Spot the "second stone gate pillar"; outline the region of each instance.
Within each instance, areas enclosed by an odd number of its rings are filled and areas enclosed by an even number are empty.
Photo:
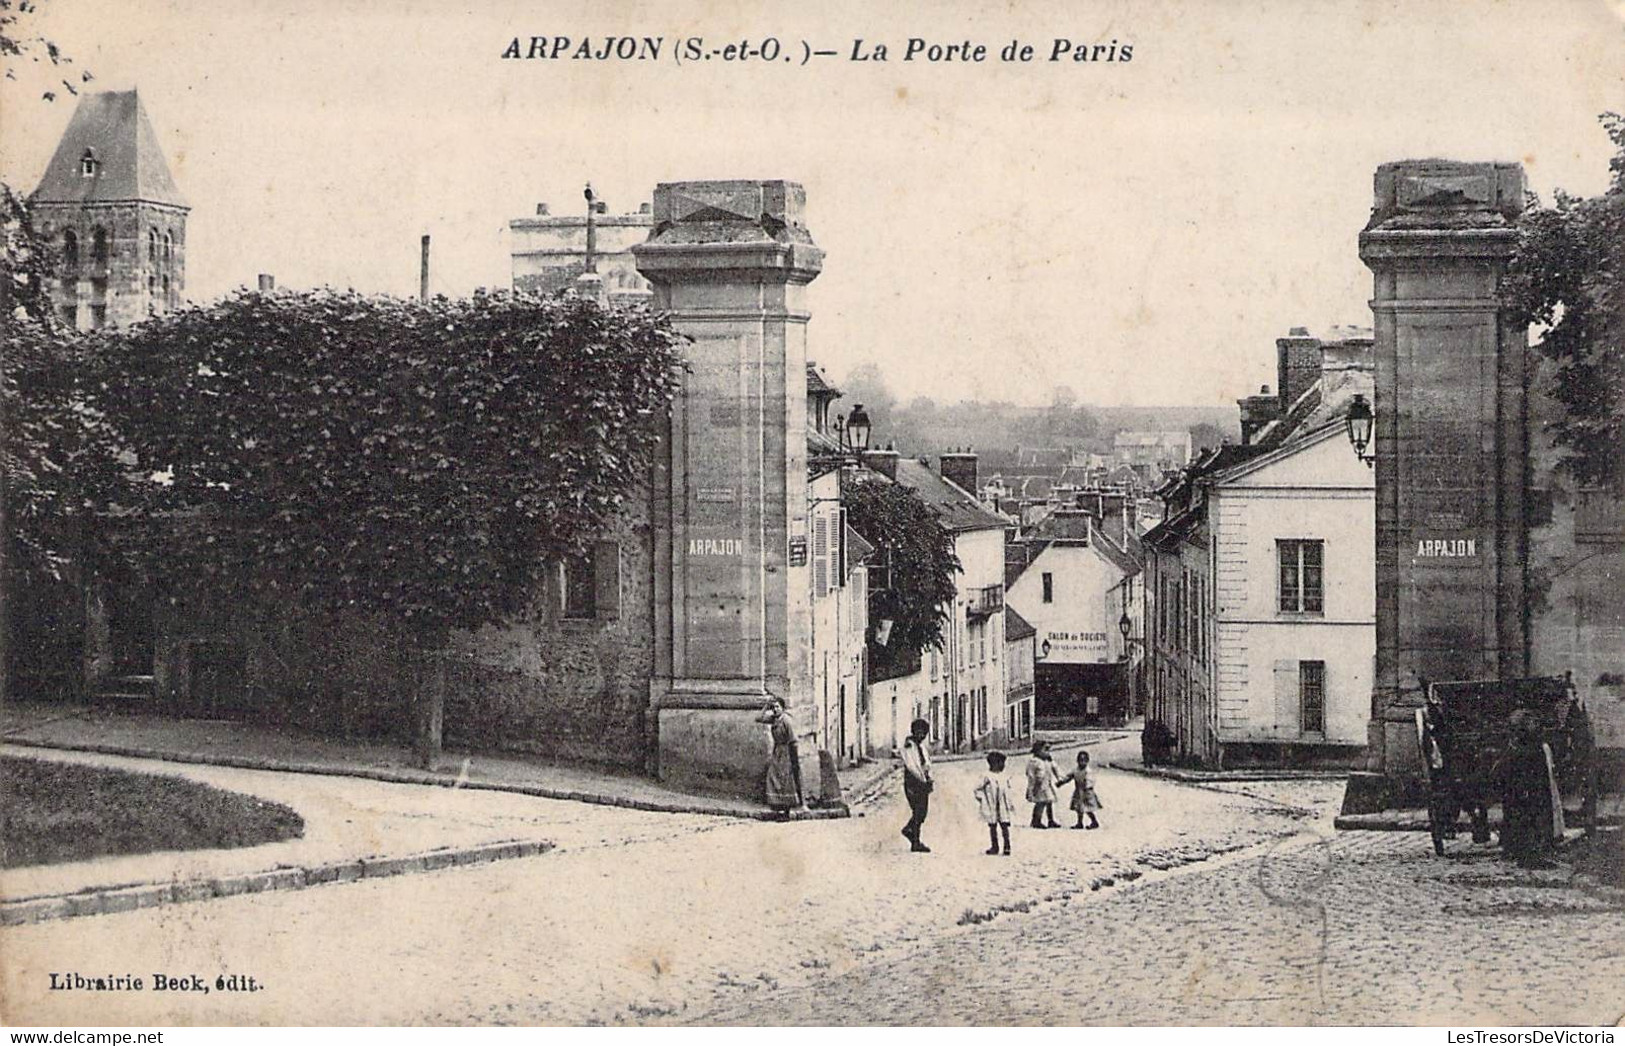
[[[1421,683],[1525,676],[1529,665],[1525,567],[1527,536],[1527,331],[1510,320],[1499,300],[1502,276],[1517,244],[1516,219],[1524,204],[1524,173],[1519,165],[1425,160],[1385,164],[1376,172],[1373,217],[1360,237],[1360,256],[1374,275],[1376,532],[1376,691],[1372,696],[1368,773],[1351,775],[1343,812],[1360,813],[1390,805],[1419,803],[1421,766],[1414,723]]]
[[[755,719],[767,698],[780,698],[800,725],[804,786],[811,796],[818,783],[817,747],[810,734],[810,591],[805,558],[788,553],[792,535],[805,535],[807,514],[805,385],[807,286],[819,273],[823,257],[805,228],[803,187],[784,181],[702,181],[659,184],[655,192],[651,238],[633,249],[639,270],[655,287],[655,308],[671,312],[674,326],[694,340],[687,350],[691,369],[673,409],[668,436],[656,463],[651,508],[655,555],[655,674],[651,697],[658,777],[679,786],[760,798],[770,747],[768,730]]]

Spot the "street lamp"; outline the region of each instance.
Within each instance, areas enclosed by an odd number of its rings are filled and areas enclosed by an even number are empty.
[[[1348,437],[1358,458],[1369,467],[1374,467],[1375,454],[1368,456],[1365,452],[1372,440],[1374,420],[1374,415],[1370,405],[1363,394],[1355,394],[1345,416],[1345,424]]]
[[[1126,609],[1118,621],[1118,627],[1124,641],[1124,657],[1128,657],[1128,652],[1130,636],[1132,629],[1132,622]]]
[[[845,423],[843,441],[848,448],[861,454],[867,449],[871,430],[870,418],[861,404],[856,404]]]

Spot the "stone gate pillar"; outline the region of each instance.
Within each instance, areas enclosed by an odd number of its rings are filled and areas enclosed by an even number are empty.
[[[1498,303],[1500,278],[1517,242],[1513,223],[1523,206],[1524,178],[1521,165],[1424,160],[1384,164],[1377,170],[1373,216],[1359,239],[1361,259],[1374,273],[1376,536],[1376,669],[1369,730],[1369,773],[1351,779],[1344,812],[1355,813],[1415,800],[1420,766],[1414,727],[1418,682],[1525,676],[1529,664],[1525,574],[1527,462],[1526,387],[1527,330],[1508,322]]]
[[[651,699],[658,777],[680,786],[760,798],[770,747],[766,728],[754,720],[769,695],[783,699],[802,730],[803,781],[809,797],[817,793],[818,767],[810,701],[810,588],[805,560],[793,566],[788,551],[790,534],[806,534],[806,289],[821,269],[822,255],[804,225],[804,189],[784,181],[703,181],[659,184],[655,192],[651,237],[633,249],[639,272],[654,285],[655,308],[671,312],[675,327],[694,340],[687,350],[692,369],[674,406],[669,434],[656,463],[652,507],[655,555],[655,671]]]

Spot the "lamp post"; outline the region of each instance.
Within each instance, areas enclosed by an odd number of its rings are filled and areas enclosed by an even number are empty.
[[[862,404],[855,404],[850,416],[837,415],[834,425],[839,443],[846,450],[860,457],[867,450],[872,429],[871,421]]]
[[[1355,394],[1345,416],[1345,427],[1350,442],[1358,458],[1369,467],[1374,467],[1375,454],[1367,455],[1366,450],[1372,439],[1374,420],[1373,410],[1363,394]]]

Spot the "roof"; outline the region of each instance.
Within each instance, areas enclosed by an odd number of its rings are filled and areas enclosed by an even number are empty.
[[[1005,637],[1008,642],[1037,636],[1036,628],[1018,613],[1013,607],[1006,603],[1004,608],[1005,618]]]
[[[135,90],[124,92],[102,92],[83,95],[38,186],[30,198],[32,203],[67,203],[143,201],[184,208],[188,206],[175,183],[157,137]],[[88,149],[97,161],[94,176],[81,174],[81,162]]]
[[[836,438],[828,434],[818,432],[815,428],[808,426],[806,432],[808,458],[829,457],[840,457],[849,453]]]
[[[847,553],[847,560],[849,567],[861,564],[875,551],[875,547],[866,541],[858,532],[848,525],[844,530]]]
[[[814,362],[808,361],[806,365],[806,388],[809,395],[827,394],[838,398],[844,394],[824,378]]]
[[[1285,416],[1264,426],[1256,436],[1252,445],[1267,449],[1281,446],[1321,407],[1321,383],[1317,380],[1295,401]]]
[[[1059,509],[1039,521],[1023,535],[1023,540],[1066,541],[1089,541],[1091,535],[1090,514],[1078,509]]]
[[[1148,531],[1144,537],[1145,544],[1153,547],[1166,548],[1176,544],[1193,533],[1205,517],[1205,503],[1182,511],[1166,519]]]
[[[1188,442],[1190,438],[1189,432],[1168,430],[1151,432],[1141,431],[1120,431],[1114,435],[1114,447],[1137,446],[1180,446]]]
[[[1011,521],[987,508],[977,498],[939,475],[928,466],[914,459],[903,458],[898,461],[896,480],[900,485],[910,488],[925,502],[937,510],[944,528],[955,532],[1005,528]]]
[[[1097,531],[1100,539],[1092,543],[1094,550],[1109,561],[1127,576],[1140,573],[1143,565],[1142,560],[1118,545],[1109,538]]]

